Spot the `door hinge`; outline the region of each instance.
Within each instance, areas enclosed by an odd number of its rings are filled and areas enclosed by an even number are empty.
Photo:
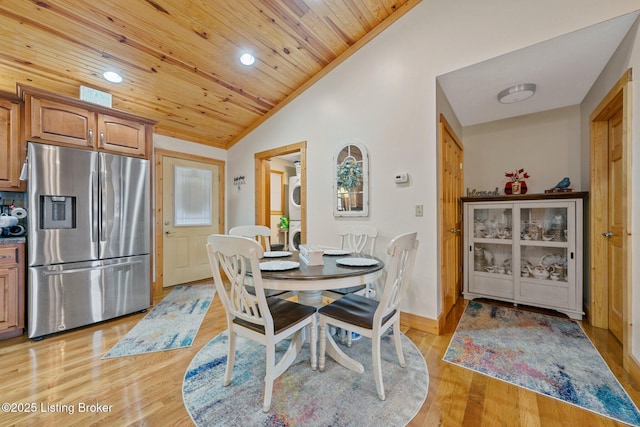
[[[463,168],[463,164],[461,161],[459,164],[459,169],[462,170]]]

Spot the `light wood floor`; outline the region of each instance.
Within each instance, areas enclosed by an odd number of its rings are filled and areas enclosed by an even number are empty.
[[[225,328],[223,310],[216,297],[191,348],[106,360],[101,360],[102,356],[145,315],[137,314],[98,325],[49,337],[39,342],[29,341],[25,336],[0,342],[0,401],[12,403],[23,413],[0,412],[0,426],[71,426],[103,425],[116,426],[134,425],[155,426],[173,426],[192,425],[183,404],[181,390],[184,373],[191,360],[204,345]],[[457,322],[454,317],[447,334],[436,336],[413,329],[403,328],[403,332],[419,347],[427,362],[430,379],[428,397],[417,416],[411,421],[410,426],[613,426],[621,424],[569,405],[441,361]],[[585,325],[585,329],[635,403],[640,407],[640,390],[629,382],[621,367],[621,349],[619,344],[608,332]],[[80,412],[80,402],[86,406],[99,404],[105,412]],[[35,403],[35,413],[26,413],[29,409]],[[458,304],[457,314],[461,313],[463,304]],[[73,405],[73,415],[65,410]],[[165,295],[158,295],[158,301]]]

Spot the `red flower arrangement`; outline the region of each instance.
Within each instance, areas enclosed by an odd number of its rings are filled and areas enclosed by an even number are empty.
[[[510,179],[505,186],[505,194],[526,194],[527,190],[526,182],[523,180],[530,177],[529,173],[524,172],[524,169],[520,169],[513,172],[509,172],[505,173],[505,177]]]
[[[530,177],[529,173],[524,172],[524,169],[520,169],[515,172],[505,173],[505,176],[511,179],[512,182],[521,181],[522,179],[526,179]],[[521,177],[520,173],[521,174],[523,175]]]

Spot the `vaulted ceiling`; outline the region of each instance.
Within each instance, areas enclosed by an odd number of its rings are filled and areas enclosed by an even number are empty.
[[[0,2],[0,90],[15,92],[18,83],[50,90],[78,98],[81,85],[112,93],[114,108],[158,121],[154,132],[225,149],[233,144],[417,4],[419,0],[33,0],[10,0]],[[107,83],[102,76],[104,70],[116,70],[125,80],[119,84]],[[256,57],[255,65],[248,67],[239,63],[238,58],[246,50]]]

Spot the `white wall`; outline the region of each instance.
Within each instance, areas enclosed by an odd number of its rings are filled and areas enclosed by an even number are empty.
[[[153,145],[154,149],[158,148],[173,151],[221,160],[225,161],[227,157],[227,151],[217,148],[191,142],[158,134],[153,134]]]
[[[465,188],[481,190],[492,190],[497,187],[502,195],[507,179],[504,174],[522,168],[531,176],[526,180],[528,193],[544,193],[545,190],[553,187],[566,176],[570,177],[574,191],[581,191],[580,105],[578,105],[471,126],[464,127],[460,136],[464,144],[465,166],[464,174]]]
[[[583,174],[583,180],[588,187],[589,177],[588,173],[590,166],[589,160],[590,144],[589,133],[590,115],[627,69],[632,68],[635,76],[640,70],[640,20],[636,22],[586,97],[581,106],[583,131],[582,138],[583,168],[587,170]],[[630,280],[632,299],[631,305],[634,309],[629,320],[631,334],[631,352],[637,363],[640,363],[640,268],[636,262],[632,267]],[[631,184],[631,230],[631,252],[627,255],[633,259],[635,254],[640,253],[640,233],[635,232],[640,226],[640,185]],[[640,144],[640,123],[632,110],[631,115],[631,180],[634,184],[640,182],[640,150],[636,149]],[[640,105],[640,89],[635,79],[632,83],[632,109],[637,111]]]
[[[332,158],[338,148],[350,140],[359,140],[368,148],[370,156],[370,216],[363,220],[376,225],[381,233],[378,256],[392,236],[407,231],[418,231],[420,245],[411,288],[402,310],[433,319],[439,316],[438,226],[436,77],[441,74],[567,33],[637,9],[637,0],[619,0],[612,2],[597,0],[543,0],[532,2],[527,0],[447,1],[423,0],[419,5],[228,151],[228,176],[245,175],[248,183],[238,192],[228,186],[228,224],[251,221],[254,215],[254,153],[301,141],[307,140],[308,239],[319,244],[337,243],[331,236],[336,222],[332,214]],[[396,187],[392,177],[399,172],[408,172],[412,181],[407,187]],[[424,204],[425,217],[414,217],[415,204]]]

